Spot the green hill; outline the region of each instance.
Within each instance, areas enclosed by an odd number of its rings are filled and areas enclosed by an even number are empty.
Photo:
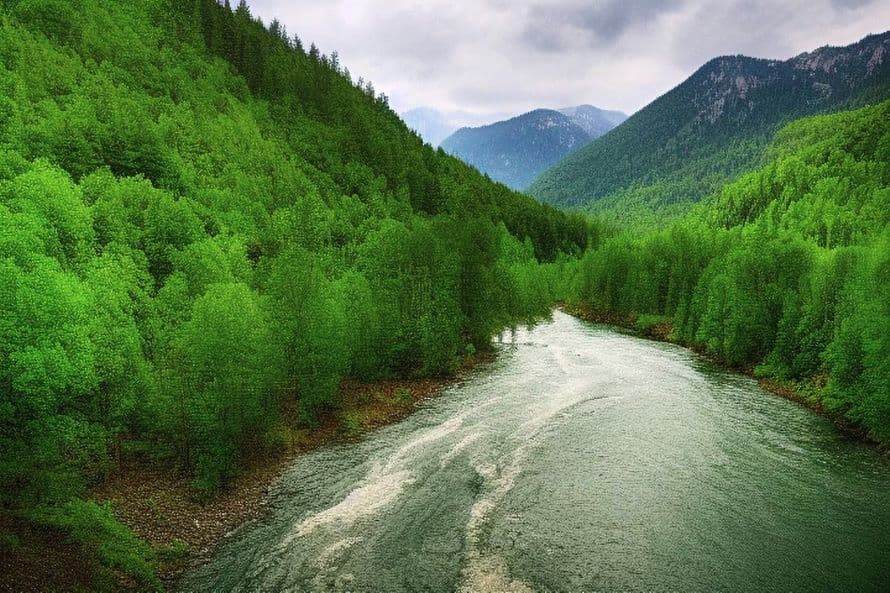
[[[491,182],[456,159],[428,147],[404,125],[369,81],[353,80],[334,55],[325,56],[286,33],[278,22],[263,26],[242,2],[235,10],[214,1],[7,0],[0,5],[0,345],[0,531],[21,521],[66,532],[106,581],[90,585],[116,590],[114,574],[127,574],[145,589],[157,588],[151,551],[115,522],[107,509],[79,500],[85,488],[114,472],[122,460],[147,460],[191,474],[196,492],[210,495],[236,475],[244,455],[274,449],[289,429],[313,425],[319,411],[337,405],[340,380],[447,375],[467,351],[485,348],[499,329],[547,312],[551,297],[536,277],[538,262],[585,247],[587,224]],[[17,547],[16,535],[0,536],[3,551]]]
[[[708,62],[687,80],[630,117],[627,121],[542,174],[531,186],[528,192],[545,202],[562,206],[581,207],[625,220],[645,218],[660,220],[688,209],[688,205],[706,197],[735,176],[758,165],[762,150],[779,127],[799,117],[875,102],[890,96],[890,33],[874,35],[844,48],[826,47],[783,61],[757,59],[741,56],[720,57]]]

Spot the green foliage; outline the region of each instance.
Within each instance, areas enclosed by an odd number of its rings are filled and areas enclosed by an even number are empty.
[[[344,414],[341,420],[341,428],[348,437],[353,438],[359,436],[363,431],[362,413],[355,411],[349,411]]]
[[[187,556],[189,551],[189,547],[187,543],[180,539],[176,539],[168,544],[156,547],[155,554],[159,561],[169,563],[176,562],[185,559]]]
[[[670,322],[670,318],[666,316],[660,315],[645,314],[640,316],[635,320],[634,327],[638,332],[645,334],[651,332],[659,326],[665,323]]]
[[[885,231],[872,247],[861,254],[840,297],[837,314],[838,320],[833,339],[824,355],[830,378],[826,403],[833,408],[845,410],[847,415],[867,427],[874,438],[886,442],[890,437],[890,384],[887,379],[890,374],[890,254],[890,232]]]
[[[165,366],[169,372],[165,386],[172,399],[171,405],[177,410],[169,438],[179,442],[179,448],[187,464],[195,464],[197,471],[196,484],[200,490],[213,491],[235,474],[238,451],[260,435],[269,427],[276,414],[273,390],[281,375],[280,355],[273,342],[271,330],[256,295],[248,286],[238,283],[212,284],[204,294],[193,302],[190,319],[179,327]]]
[[[11,0],[0,5],[0,512],[22,515],[37,506],[116,567],[140,571],[112,541],[126,542],[106,510],[76,499],[129,454],[189,471],[203,496],[225,486],[249,454],[279,447],[295,424],[313,424],[321,410],[337,406],[341,380],[449,374],[469,341],[483,349],[501,327],[544,314],[552,302],[539,277],[550,262],[585,248],[591,229],[582,217],[567,215],[494,183],[461,162],[427,146],[403,124],[369,83],[352,81],[334,57],[305,50],[276,24],[266,27],[242,4],[235,10],[214,0],[130,2],[119,0]]]
[[[109,591],[115,589],[115,573],[121,573],[132,577],[140,591],[162,591],[162,586],[155,573],[155,558],[149,546],[140,540],[127,528],[116,520],[109,504],[99,505],[93,502],[73,499],[58,507],[41,508],[34,511],[31,516],[36,522],[60,529],[74,542],[82,546],[86,555],[96,557],[104,570],[102,588]]]
[[[394,395],[394,399],[396,403],[403,404],[410,403],[413,399],[412,393],[409,389],[400,387],[395,390]]]
[[[890,325],[890,203],[890,101],[876,106],[796,121],[778,133],[766,156],[770,163],[730,184],[693,213],[662,230],[639,233],[632,228],[609,238],[598,249],[588,251],[577,265],[565,268],[572,287],[570,298],[604,314],[636,319],[641,331],[668,317],[673,323],[675,337],[735,366],[754,369],[758,376],[823,383],[827,374],[827,386],[813,395],[816,401],[860,424],[878,441],[890,440]]]

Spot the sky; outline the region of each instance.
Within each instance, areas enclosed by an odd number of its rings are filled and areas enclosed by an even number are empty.
[[[890,2],[883,0],[470,0],[247,0],[252,12],[268,24],[274,17],[302,39],[307,48],[312,41],[327,55],[335,50],[353,76],[371,80],[378,91],[386,93],[397,113],[424,105],[471,123],[492,121],[541,107],[557,108],[587,103],[632,113],[683,81],[701,65],[717,55],[742,54],[756,57],[784,59],[824,45],[847,45],[869,34],[890,30]]]

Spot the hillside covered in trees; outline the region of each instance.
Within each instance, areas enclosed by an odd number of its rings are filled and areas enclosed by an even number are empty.
[[[761,156],[775,131],[796,118],[856,107],[890,98],[890,33],[870,36],[847,47],[824,47],[786,61],[757,59],[744,56],[724,56],[709,61],[689,78],[630,117],[627,121],[543,173],[527,191],[547,203],[580,208],[595,214],[605,214],[614,219],[652,226],[687,212],[693,204],[720,190],[722,185],[762,164]]]
[[[333,54],[325,57],[274,22],[264,27],[243,2],[234,9],[215,0],[126,2],[122,0],[8,0],[0,5],[0,476],[0,544],[6,551],[22,545],[14,529],[24,522],[61,530],[95,559],[113,590],[113,574],[128,574],[140,588],[155,589],[154,554],[114,520],[109,508],[80,499],[86,487],[113,473],[122,459],[142,459],[191,474],[196,494],[211,496],[237,473],[243,452],[275,448],[288,422],[311,426],[320,411],[338,405],[340,380],[448,375],[464,353],[487,348],[494,332],[546,313],[553,298],[539,276],[539,263],[585,249],[588,231],[585,220],[564,214],[492,182],[409,131],[370,82],[352,77]]]
[[[780,131],[762,158],[767,164],[727,185],[690,214],[657,232],[631,227],[618,231],[598,248],[588,251],[570,276],[567,299],[600,317],[635,322],[638,328],[695,347],[732,366],[781,383],[794,382],[805,399],[859,428],[876,442],[890,443],[890,172],[890,101],[856,110],[798,120]]]

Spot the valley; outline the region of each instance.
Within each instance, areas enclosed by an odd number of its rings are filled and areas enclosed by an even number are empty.
[[[687,6],[663,6],[642,20],[631,5],[547,6],[482,2],[471,16],[446,5],[307,4],[216,0],[7,0],[0,4],[0,592],[215,591],[875,591],[887,591],[890,422],[890,32],[869,32],[887,8],[869,2],[763,15],[764,55],[784,31],[782,60],[706,50],[750,41],[710,23],[737,4],[686,12]],[[832,46],[802,48],[798,27],[841,17]],[[683,26],[716,33],[689,46]],[[678,74],[656,95],[659,72]],[[628,106],[631,115],[578,102]]]

